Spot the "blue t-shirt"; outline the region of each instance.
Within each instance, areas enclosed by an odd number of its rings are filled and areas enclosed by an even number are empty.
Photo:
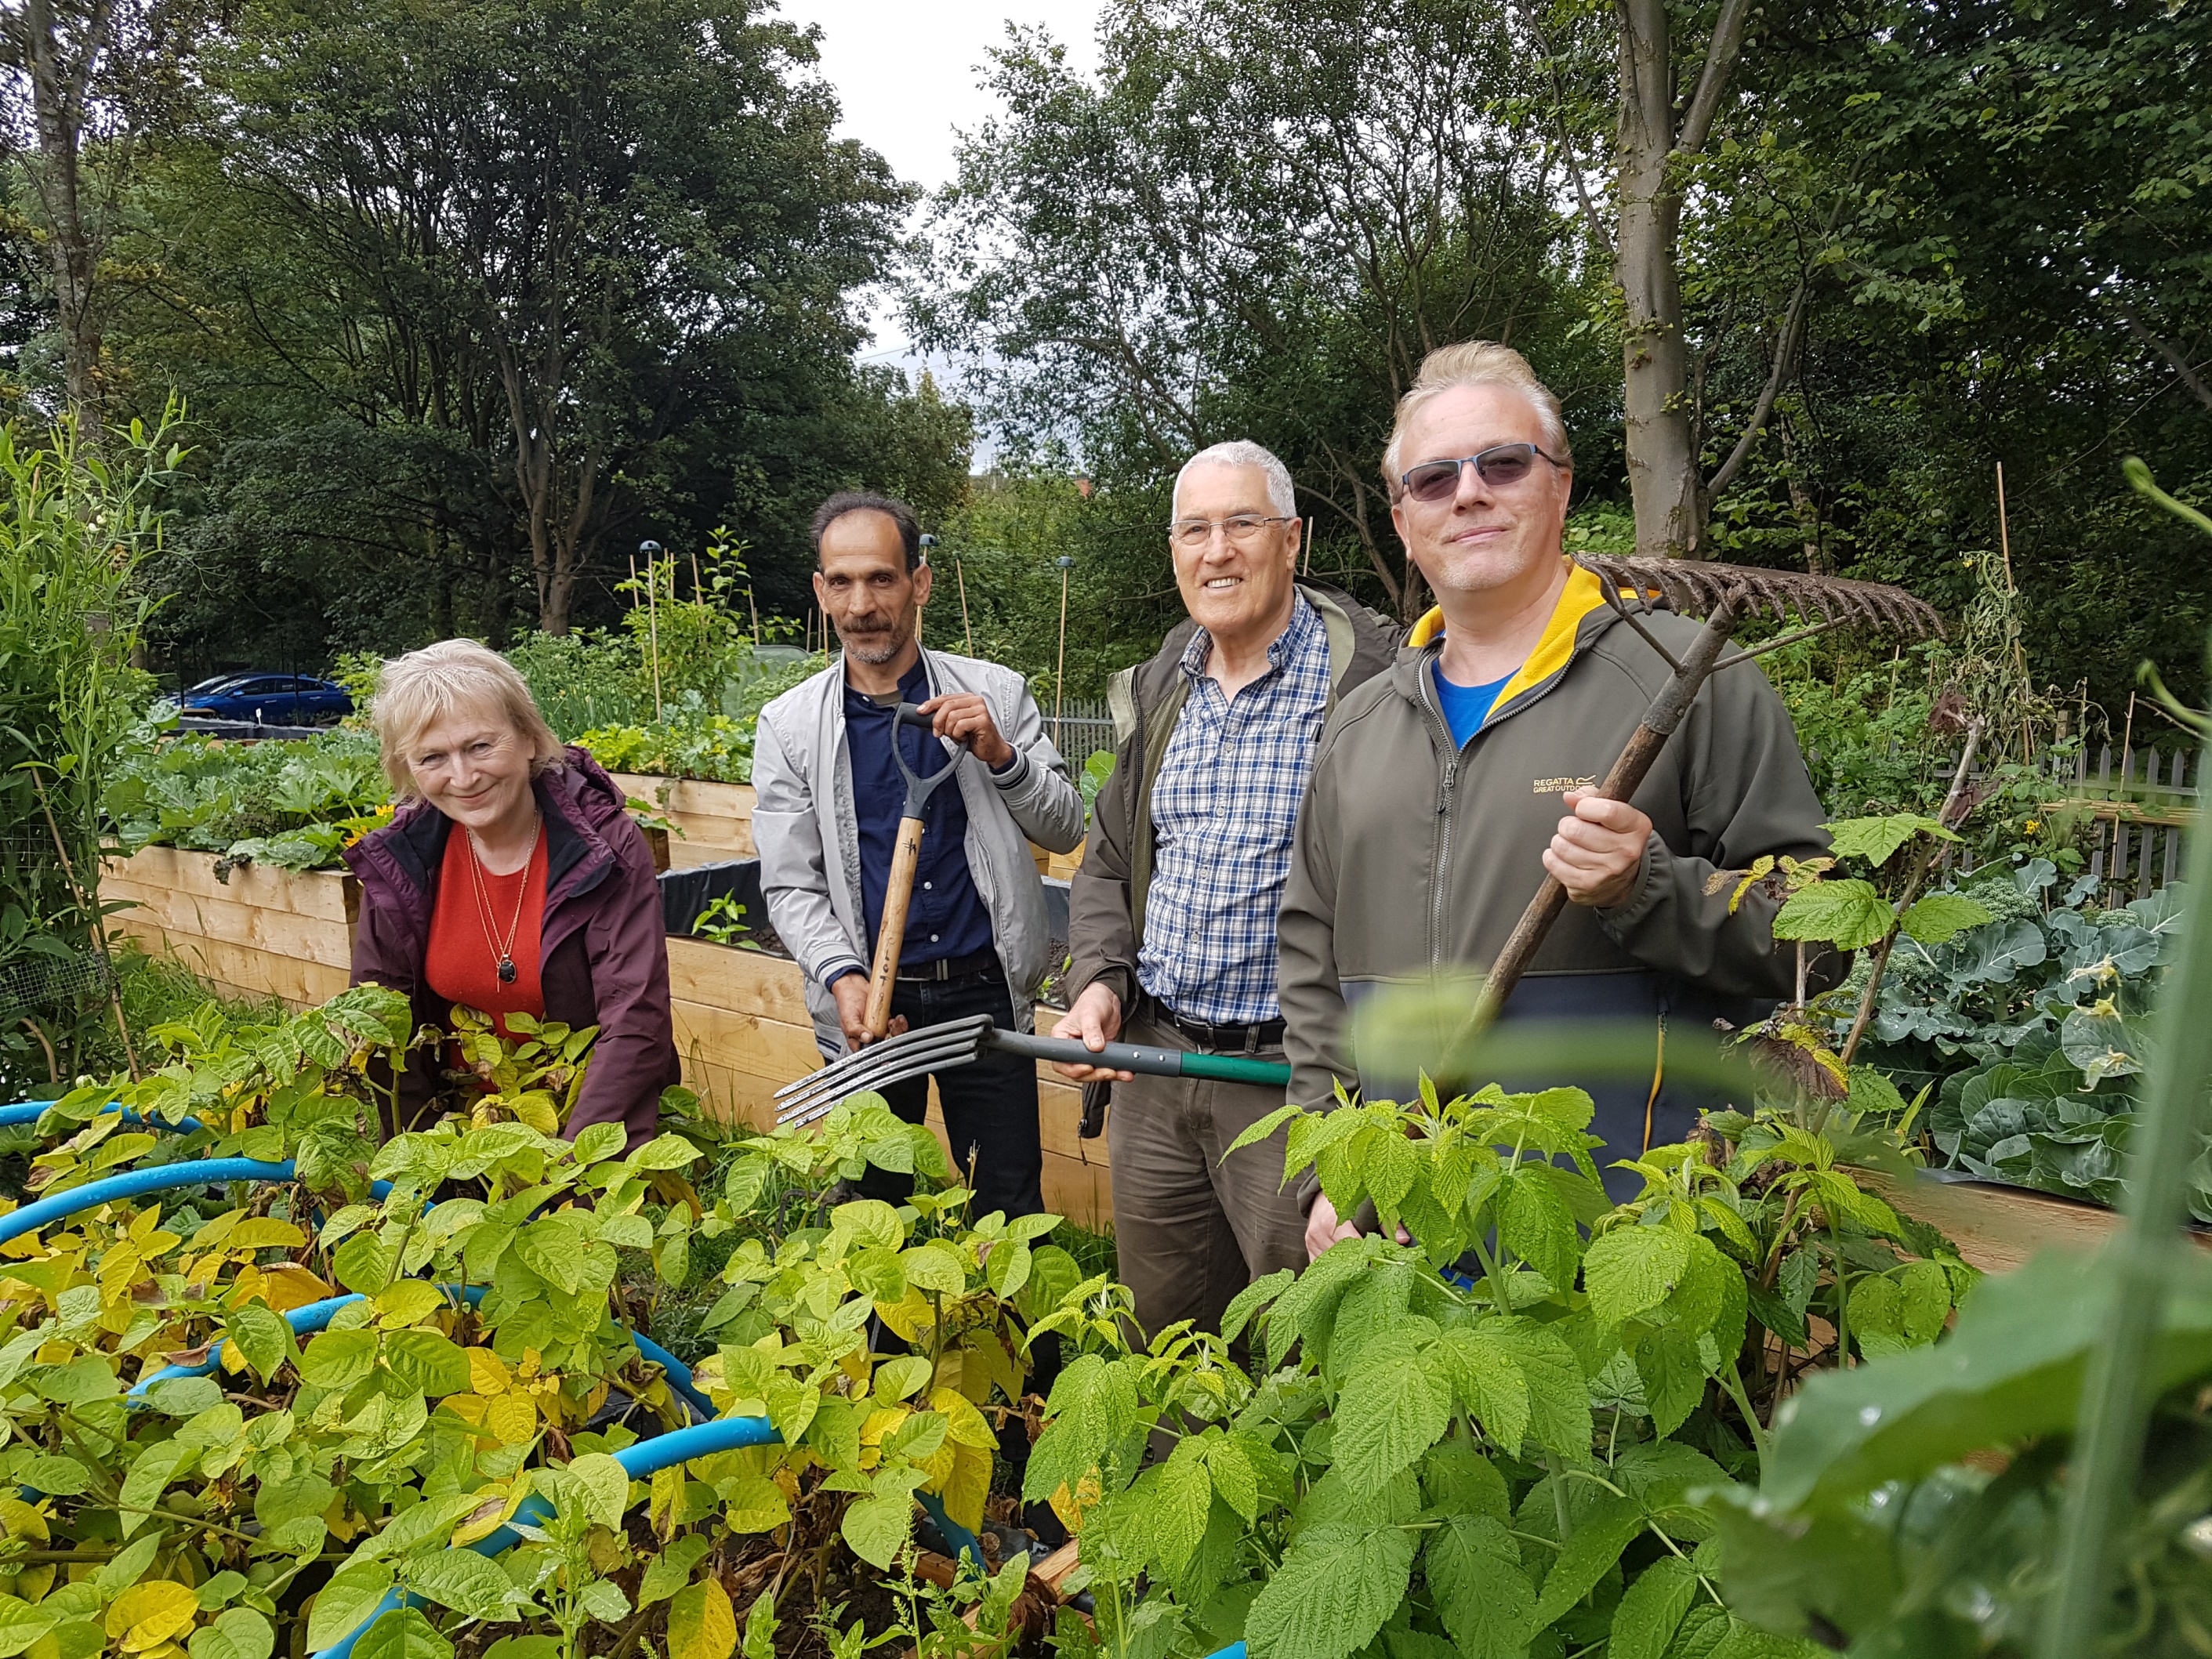
[[[1510,674],[1487,684],[1471,687],[1460,686],[1443,675],[1440,660],[1432,665],[1433,678],[1442,711],[1455,744],[1462,750],[1470,738],[1480,730],[1500,692],[1513,677]]]

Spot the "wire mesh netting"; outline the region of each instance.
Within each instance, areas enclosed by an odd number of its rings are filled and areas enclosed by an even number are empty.
[[[98,952],[87,950],[63,955],[43,951],[20,955],[0,965],[0,1021],[11,1020],[26,1013],[48,1012],[78,1007],[107,992],[110,970],[106,962]]]

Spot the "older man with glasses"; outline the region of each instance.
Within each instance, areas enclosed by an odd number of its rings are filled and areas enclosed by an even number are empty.
[[[1096,802],[1089,847],[1071,891],[1072,1009],[1055,1030],[1098,1048],[1118,1037],[1159,1048],[1279,1058],[1283,1026],[1276,994],[1276,916],[1315,744],[1337,696],[1388,666],[1398,637],[1393,626],[1334,588],[1296,579],[1302,534],[1289,471],[1260,445],[1232,441],[1193,455],[1176,478],[1168,542],[1188,616],[1152,659],[1115,678],[1111,694],[1118,738],[1115,770]],[[1133,1291],[1137,1322],[1150,1334],[1186,1319],[1215,1329],[1229,1301],[1256,1275],[1304,1264],[1304,1213],[1282,1187],[1281,1137],[1223,1159],[1224,1150],[1249,1125],[1283,1103],[1280,1090],[1194,1079],[1164,1079],[1078,1066],[1060,1068],[1093,1091],[1117,1085],[1108,1128],[1120,1273]]]
[[[1820,811],[1781,700],[1753,665],[1712,677],[1631,803],[1593,793],[1669,673],[1668,663],[1607,605],[1595,577],[1563,556],[1573,466],[1558,401],[1516,351],[1475,342],[1432,352],[1400,405],[1382,465],[1397,533],[1439,599],[1390,669],[1346,699],[1321,742],[1279,919],[1280,988],[1294,1102],[1326,1108],[1338,1083],[1397,1091],[1414,1079],[1359,1074],[1345,1043],[1347,1005],[1382,985],[1451,967],[1481,971],[1496,957],[1545,872],[1559,879],[1571,902],[1504,1008],[1505,1018],[1630,1018],[1650,1023],[1654,1070],[1629,1086],[1592,1082],[1603,1164],[1681,1137],[1695,1122],[1692,1104],[1669,1093],[1662,1068],[1664,1026],[1746,1019],[1790,988],[1792,961],[1774,946],[1772,898],[1707,884],[1717,870],[1744,867],[1762,854],[1814,856],[1827,850]],[[1308,1179],[1308,1250],[1316,1256],[1350,1230]],[[1682,651],[1697,624],[1664,614],[1647,624],[1661,644]],[[1607,1178],[1631,1196],[1641,1182],[1615,1173]]]

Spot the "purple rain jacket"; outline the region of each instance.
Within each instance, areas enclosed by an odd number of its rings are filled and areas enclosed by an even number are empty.
[[[653,856],[644,836],[624,810],[623,796],[602,768],[580,748],[568,748],[562,765],[541,772],[532,785],[548,838],[546,897],[540,944],[544,1018],[575,1027],[599,1027],[585,1081],[565,1131],[569,1136],[598,1121],[623,1123],[633,1150],[656,1133],[659,1095],[680,1079],[680,1063],[673,1039],[665,927]],[[450,820],[427,802],[416,801],[343,854],[362,886],[350,982],[373,982],[410,996],[416,1025],[448,1026],[451,1012],[424,981],[424,961]],[[441,1060],[418,1052],[401,1080],[401,1128],[422,1127]]]

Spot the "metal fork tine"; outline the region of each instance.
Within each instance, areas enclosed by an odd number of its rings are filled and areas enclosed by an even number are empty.
[[[842,1058],[776,1091],[779,1124],[807,1123],[851,1095],[971,1061],[980,1054],[993,1027],[988,1016],[977,1016],[891,1038]]]

